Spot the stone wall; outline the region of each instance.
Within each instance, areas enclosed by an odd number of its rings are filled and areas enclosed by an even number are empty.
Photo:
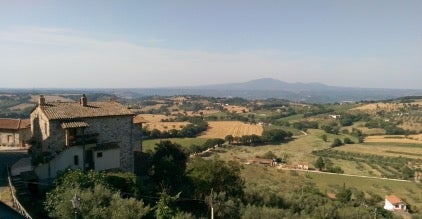
[[[40,148],[33,148],[32,150],[35,152],[49,151],[50,150],[50,146],[54,141],[49,140],[49,135],[50,123],[46,116],[42,113],[42,110],[38,107],[31,113],[30,117],[31,123],[31,130],[32,136],[36,142],[42,143]]]
[[[141,132],[140,128],[132,123],[132,116],[115,116],[111,117],[99,117],[79,119],[74,121],[81,121],[85,122],[90,126],[85,128],[84,132],[86,135],[98,133],[97,139],[99,144],[104,143],[116,142],[120,147],[120,169],[133,172],[133,150],[140,147],[141,136]],[[50,151],[54,154],[59,153],[65,149],[65,130],[60,126],[63,121],[57,120],[53,120],[49,121],[38,107],[31,115],[32,132],[35,139],[42,143],[42,151]]]
[[[30,130],[28,127],[27,129],[13,130],[0,130],[0,146],[13,147],[20,147],[24,146],[22,143],[30,138]]]

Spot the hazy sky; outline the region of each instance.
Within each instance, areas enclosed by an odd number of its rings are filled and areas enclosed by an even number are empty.
[[[319,82],[331,85],[361,87],[408,88],[422,88],[422,0],[363,0],[343,1],[273,0],[206,0],[132,1],[88,0],[48,1],[26,0],[0,0],[0,87],[39,88],[43,87],[64,88],[85,88],[154,87],[211,84],[230,82],[242,82],[254,79],[269,77],[289,82]]]

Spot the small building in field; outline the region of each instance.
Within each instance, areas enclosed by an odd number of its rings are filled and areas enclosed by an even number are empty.
[[[297,165],[297,169],[308,170],[309,168],[309,164],[306,162],[299,162]]]
[[[278,164],[277,163],[274,159],[271,159],[261,158],[256,157],[249,162],[250,163],[266,166],[274,167]]]
[[[384,209],[391,211],[407,211],[407,204],[398,197],[394,195],[390,195],[392,196],[386,196],[385,198],[385,202]]]
[[[328,118],[333,119],[340,119],[341,117],[341,115],[332,114],[328,116],[330,117]]]
[[[30,120],[28,119],[18,119],[4,118],[0,118],[0,146],[7,147],[25,147],[26,145],[26,141],[30,140],[31,135]]]

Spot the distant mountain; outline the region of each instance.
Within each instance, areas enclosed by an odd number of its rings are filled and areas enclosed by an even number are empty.
[[[331,86],[319,83],[289,83],[270,78],[263,78],[240,83],[233,83],[183,87],[162,88],[140,89],[130,89],[120,90],[120,96],[148,96],[155,95],[162,96],[185,95],[197,95],[219,97],[240,97],[248,99],[259,99],[276,98],[313,103],[325,103],[346,101],[377,100],[391,99],[406,96],[413,96],[422,95],[422,90],[392,89],[368,88],[355,88]]]
[[[274,79],[270,78],[264,78],[249,81],[248,82],[238,83],[220,84],[214,85],[196,86],[191,88],[204,89],[213,89],[236,90],[283,90],[289,91],[312,90],[316,89],[321,90],[326,90],[336,88],[331,86],[330,86],[319,83],[289,83]]]
[[[329,103],[347,101],[370,101],[392,99],[407,96],[422,96],[422,89],[391,89],[369,88],[361,88],[339,87],[326,85],[319,83],[289,83],[269,78],[263,78],[240,83],[231,83],[199,86],[181,87],[155,88],[99,89],[64,89],[59,92],[60,89],[41,89],[36,92],[43,93],[69,93],[82,92],[91,94],[98,93],[112,94],[124,98],[135,98],[145,96],[163,96],[186,95],[197,95],[215,97],[239,97],[249,99],[262,99],[275,98],[312,103]],[[35,90],[21,89],[14,89],[14,92],[26,92],[33,93]],[[0,93],[7,90],[9,89],[0,89]]]

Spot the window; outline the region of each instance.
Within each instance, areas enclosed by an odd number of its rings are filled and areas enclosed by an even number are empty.
[[[48,135],[48,124],[46,123],[44,123],[44,131],[45,135]]]
[[[99,158],[103,157],[103,153],[101,152],[97,152],[97,158]]]
[[[75,155],[74,158],[74,165],[77,165],[75,166],[79,165],[79,159],[78,155]]]
[[[14,142],[13,135],[7,135],[8,143],[13,143]]]

